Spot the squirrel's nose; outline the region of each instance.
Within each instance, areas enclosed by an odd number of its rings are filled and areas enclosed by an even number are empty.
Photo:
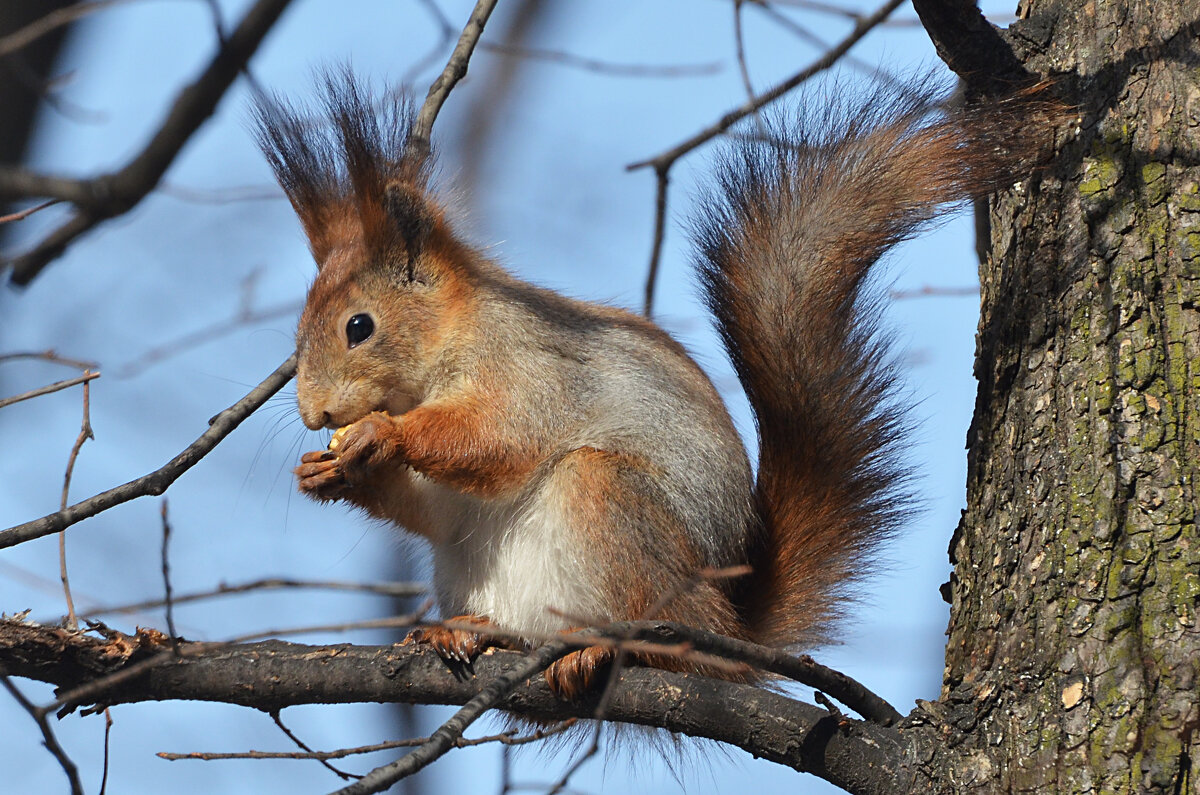
[[[319,411],[310,406],[306,406],[302,401],[299,405],[299,412],[304,425],[311,430],[318,430],[329,426],[332,420],[331,414],[327,411]]]

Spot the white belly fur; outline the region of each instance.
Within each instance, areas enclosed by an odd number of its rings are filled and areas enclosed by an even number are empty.
[[[532,491],[512,500],[487,500],[465,495],[418,476],[413,478],[414,491],[422,504],[422,516],[430,525],[435,570],[434,585],[444,619],[463,614],[485,616],[500,627],[537,639],[546,634],[607,619],[596,581],[597,571],[587,564],[586,540],[567,524],[565,512],[555,498],[554,477],[548,478]]]

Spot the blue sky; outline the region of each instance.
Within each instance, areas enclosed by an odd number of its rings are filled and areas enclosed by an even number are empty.
[[[166,175],[165,186],[127,216],[93,231],[24,291],[0,288],[0,352],[48,348],[103,364],[91,396],[96,440],[83,447],[72,487],[72,502],[152,470],[198,436],[210,416],[236,400],[290,354],[294,317],[241,328],[126,378],[121,369],[158,345],[232,316],[245,278],[257,273],[256,305],[299,305],[313,266],[289,207],[281,198],[216,202],[184,200],[190,193],[246,186],[272,193],[271,177],[246,128],[248,90],[240,81]],[[467,234],[521,276],[573,295],[639,308],[652,231],[653,176],[623,168],[673,145],[743,101],[728,0],[637,2],[562,0],[536,44],[614,63],[718,65],[703,77],[618,77],[547,62],[525,64],[516,90],[496,115],[476,185],[457,188],[470,109],[501,55],[478,53],[469,79],[452,95],[436,128],[443,185],[460,198]],[[906,713],[916,698],[937,698],[947,609],[937,592],[950,570],[945,551],[963,501],[965,435],[975,395],[971,369],[978,301],[971,297],[900,300],[889,306],[920,424],[910,456],[926,508],[888,552],[889,569],[869,583],[845,642],[816,656],[865,682]],[[183,592],[267,576],[357,580],[394,579],[408,560],[422,566],[419,547],[336,506],[317,506],[295,495],[288,471],[302,452],[325,444],[296,421],[289,391],[253,418],[170,490],[173,587]],[[45,171],[81,176],[122,165],[157,126],[172,95],[201,69],[214,47],[209,8],[203,2],[148,0],[119,5],[90,17],[63,65],[63,98],[86,113],[44,112],[32,164]],[[329,791],[338,781],[313,762],[173,762],[157,760],[154,751],[290,749],[267,716],[231,706],[187,704],[121,706],[114,711],[111,792]],[[260,83],[293,96],[308,96],[312,66],[347,61],[381,83],[398,81],[437,41],[437,28],[421,2],[295,1],[251,65]],[[68,532],[72,582],[79,607],[152,598],[161,594],[159,500],[142,499],[84,522]],[[66,456],[79,427],[79,393],[72,390],[0,410],[0,431],[9,450],[0,467],[0,527],[56,510]],[[710,371],[744,432],[753,429],[735,380],[696,299],[683,223],[711,165],[715,149],[707,146],[676,164],[656,316]],[[381,615],[390,607],[378,598],[290,591],[179,608],[175,622],[188,639],[218,639],[267,628],[338,622]],[[961,215],[895,253],[881,269],[881,284],[899,289],[970,286],[976,282],[970,220]],[[63,613],[55,541],[49,538],[0,553],[0,610],[51,618]],[[816,779],[735,752],[713,756],[683,778],[686,792],[832,790]],[[41,746],[33,723],[8,698],[0,698],[0,766],[12,791],[41,791],[62,783],[62,772]],[[368,706],[288,709],[283,718],[314,748],[370,744],[394,735],[387,708]],[[751,7],[745,10],[748,63],[755,88],[765,89],[820,55]],[[878,30],[852,51],[859,60],[902,74],[942,69],[919,26]],[[682,787],[661,766],[590,763],[572,782],[587,792],[672,792]],[[103,719],[70,717],[55,726],[92,792],[98,787]],[[431,768],[431,782],[496,781],[500,753],[483,748],[456,752]],[[48,364],[0,366],[0,396],[66,376]],[[516,781],[552,781],[567,759],[526,753],[517,761]],[[849,32],[845,19],[808,13],[793,15],[831,43]],[[32,240],[56,220],[54,209],[21,223],[20,234]],[[165,624],[160,612],[112,619],[122,630]],[[301,640],[383,642],[385,635],[307,635]],[[447,0],[439,4],[457,28],[471,3]],[[236,20],[247,2],[221,2],[227,20]],[[21,682],[32,699],[47,702],[50,689]],[[435,70],[426,68],[413,82],[422,95]],[[838,80],[860,81],[862,73],[842,68]],[[360,772],[386,757],[346,764]],[[894,17],[914,19],[906,6]]]

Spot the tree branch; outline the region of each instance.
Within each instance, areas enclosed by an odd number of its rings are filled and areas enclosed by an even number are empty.
[[[986,19],[976,4],[962,0],[913,0],[913,6],[932,41],[940,58],[972,89],[988,96],[1004,96],[1019,87],[1033,84],[1038,80],[1025,68],[999,30]]]
[[[212,418],[209,428],[190,445],[160,469],[42,518],[0,531],[0,549],[9,547],[54,533],[117,505],[142,496],[159,496],[181,475],[197,463],[246,418],[262,405],[291,379],[296,369],[296,355],[294,354],[261,383],[239,401]]]
[[[291,0],[258,0],[246,14],[236,29],[222,44],[204,72],[192,83],[181,91],[162,125],[142,151],[120,171],[84,180],[49,177],[20,170],[0,170],[0,199],[43,196],[68,200],[76,204],[76,212],[30,251],[13,259],[11,281],[18,285],[27,285],[74,240],[102,221],[124,213],[136,206],[156,185],[190,137],[213,112],[231,84],[253,55],[267,33]]]
[[[430,138],[434,122],[450,92],[467,73],[469,61],[486,23],[498,0],[478,0],[443,71],[430,87],[425,100],[418,113],[417,118],[409,139],[409,147],[420,157],[427,156],[430,150]]]
[[[166,643],[142,644],[123,636],[108,641],[58,628],[7,621],[0,623],[0,667],[9,673],[72,689],[144,660],[165,659],[91,697],[106,705],[157,700],[187,699],[243,705],[270,712],[297,704],[379,702],[466,704],[494,684],[536,668],[527,654],[497,651],[475,659],[472,677],[451,671],[432,649],[421,646],[304,645],[273,641],[241,645],[180,643],[178,658],[172,658]],[[763,758],[818,776],[850,792],[866,795],[913,791],[916,774],[907,761],[907,740],[899,730],[834,717],[827,711],[760,688],[703,677],[644,668],[623,669],[605,710],[611,720],[653,726],[731,744]],[[540,676],[533,676],[496,703],[499,707],[543,722],[593,716],[599,692],[572,703],[559,700]]]

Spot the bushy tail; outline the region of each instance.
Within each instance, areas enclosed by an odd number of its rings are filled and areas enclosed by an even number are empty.
[[[912,504],[898,443],[906,424],[886,343],[876,333],[877,311],[859,295],[864,276],[889,247],[921,230],[948,204],[991,192],[1026,174],[1050,137],[1030,132],[1030,108],[1038,103],[1027,96],[955,111],[943,111],[930,94],[878,94],[847,114],[844,100],[792,123],[775,138],[738,144],[720,171],[719,186],[696,225],[702,282],[710,306],[756,416],[760,445],[758,492],[765,529],[750,551],[754,572],[744,594],[745,616],[754,640],[770,645],[816,644],[826,640],[856,582],[867,572],[879,543],[893,533]]]

